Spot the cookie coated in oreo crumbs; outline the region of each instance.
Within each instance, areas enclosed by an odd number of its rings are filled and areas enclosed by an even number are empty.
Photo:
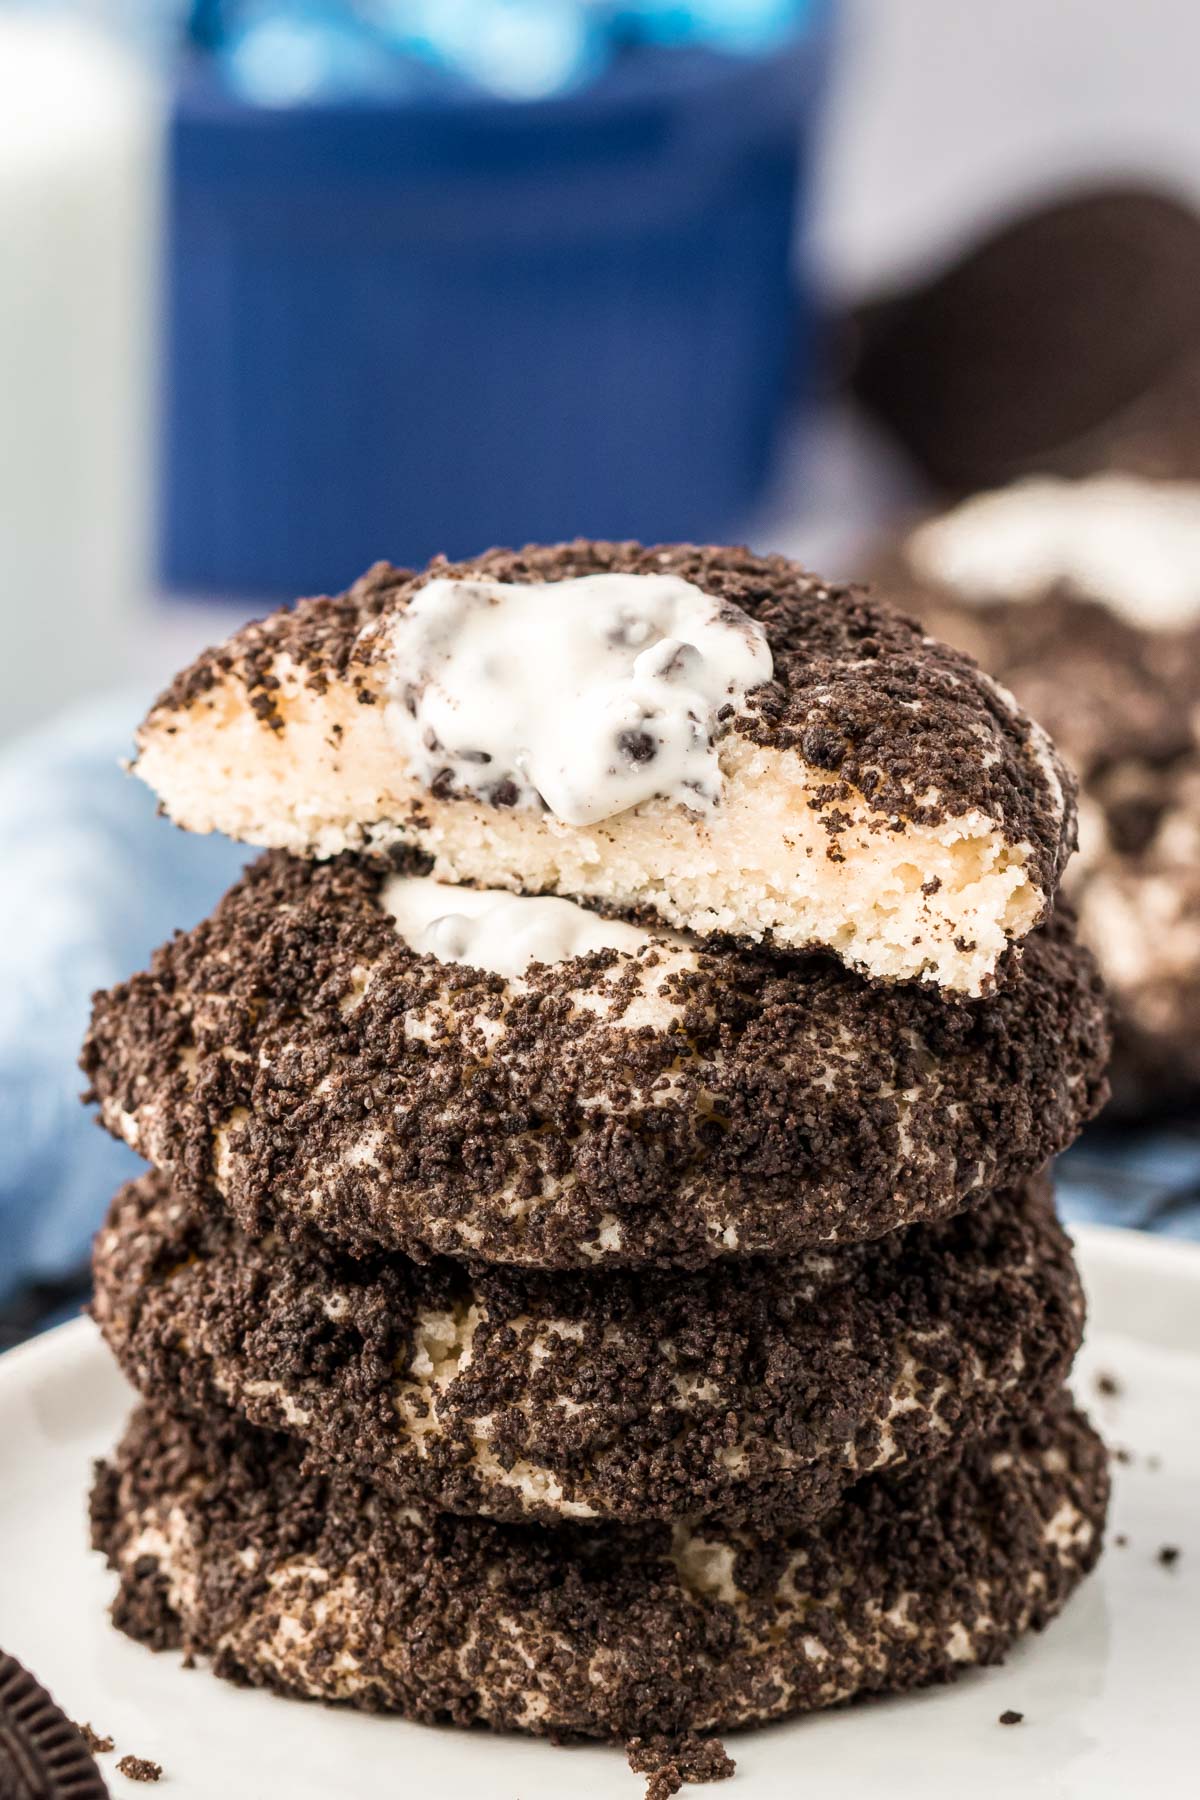
[[[1046,1178],[988,1198],[952,1220],[858,1245],[818,1248],[801,1257],[744,1262],[731,1282],[719,1264],[696,1273],[653,1271],[550,1272],[312,1253],[248,1241],[218,1209],[185,1204],[162,1177],[151,1173],[122,1190],[96,1240],[94,1315],[122,1369],[151,1403],[162,1396],[201,1419],[222,1408],[300,1439],[320,1467],[354,1470],[402,1499],[416,1494],[455,1513],[560,1523],[565,1516],[639,1520],[713,1517],[770,1534],[821,1515],[863,1473],[920,1462],[1044,1407],[1062,1383],[1082,1337],[1083,1295]]]
[[[97,997],[82,1062],[109,1128],[170,1174],[189,1199],[219,1191],[248,1234],[318,1237],[360,1256],[380,1248],[561,1269],[607,1262],[692,1267],[730,1255],[783,1254],[809,1244],[878,1237],[904,1224],[945,1215],[1033,1174],[1070,1143],[1107,1096],[1108,1016],[1092,957],[1074,942],[1069,915],[1057,915],[1027,939],[1003,987],[990,1000],[950,1002],[927,988],[874,986],[825,955],[793,957],[701,949],[665,974],[651,1023],[621,1023],[646,997],[644,964],[604,952],[529,969],[518,989],[497,975],[415,954],[379,903],[386,872],[359,856],[314,865],[275,851],[251,866],[203,923],[159,949],[149,970]]]
[[[390,624],[427,580],[551,583],[602,573],[673,575],[740,609],[764,629],[773,659],[774,679],[754,690],[727,728],[762,749],[795,752],[826,778],[814,800],[827,814],[836,840],[838,803],[862,796],[884,818],[920,826],[981,812],[995,821],[1007,843],[1029,847],[1029,874],[1042,895],[1051,896],[1074,844],[1073,780],[1055,756],[1053,786],[1047,776],[1044,739],[971,662],[857,587],[829,583],[780,555],[757,556],[743,547],[576,540],[567,543],[494,550],[462,563],[439,558],[418,572],[379,562],[342,595],[303,600],[245,628],[227,643],[206,652],[159,697],[138,737],[143,749],[150,731],[170,732],[172,714],[185,714],[229,681],[238,685],[259,721],[286,735],[278,703],[277,659],[295,665],[308,689],[320,696],[334,683],[349,682],[361,705],[378,706],[385,694]]]
[[[894,1480],[862,1480],[812,1529],[768,1539],[707,1527],[702,1536],[661,1526],[515,1526],[384,1503],[368,1484],[310,1470],[297,1444],[272,1434],[137,1413],[112,1461],[99,1467],[92,1502],[93,1541],[120,1576],[113,1623],[142,1643],[209,1654],[215,1673],[236,1682],[426,1721],[608,1739],[705,1734],[952,1678],[971,1663],[996,1663],[1018,1636],[1052,1619],[1099,1555],[1109,1488],[1104,1446],[1064,1399],[1042,1419]],[[903,1596],[900,1624],[890,1613]]]

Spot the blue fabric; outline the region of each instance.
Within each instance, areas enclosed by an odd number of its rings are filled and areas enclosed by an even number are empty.
[[[156,816],[151,794],[119,767],[129,750],[129,724],[143,714],[147,695],[129,691],[67,716],[0,754],[0,838],[7,850],[0,890],[0,1305],[31,1283],[61,1281],[83,1267],[90,1239],[116,1186],[142,1167],[137,1158],[100,1131],[77,1097],[84,1083],[75,1063],[93,989],[117,982],[144,965],[157,943],[203,917],[253,853],[221,839],[189,837]],[[1060,1204],[1068,1221],[1087,1219],[1200,1238],[1200,1121],[1137,1136],[1093,1131],[1059,1163]]]
[[[1096,1127],[1060,1160],[1057,1171],[1059,1209],[1068,1223],[1085,1221],[1143,1229],[1200,1241],[1200,1121],[1147,1132],[1115,1134]]]
[[[217,839],[190,838],[156,816],[152,795],[119,766],[130,750],[130,730],[151,696],[128,691],[65,717],[0,753],[0,840],[6,847],[0,891],[0,1305],[27,1282],[57,1280],[82,1265],[103,1210],[117,1185],[143,1166],[133,1154],[111,1141],[78,1101],[84,1082],[76,1063],[92,992],[142,968],[159,941],[202,918],[247,860],[246,848]]]

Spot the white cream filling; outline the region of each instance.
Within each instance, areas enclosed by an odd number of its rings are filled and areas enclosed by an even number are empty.
[[[655,941],[652,933],[623,921],[607,920],[572,901],[550,895],[524,896],[503,891],[460,887],[428,877],[393,876],[384,884],[379,902],[395,921],[400,935],[417,954],[429,954],[442,963],[460,963],[513,979],[521,977],[532,963],[556,964],[603,949],[634,956]],[[682,944],[680,935],[664,931],[656,935]]]
[[[437,578],[418,590],[391,630],[387,725],[410,773],[427,788],[448,774],[458,790],[523,810],[545,810],[571,825],[595,824],[657,796],[709,813],[719,802],[722,780],[715,744],[720,709],[740,706],[747,692],[771,678],[774,664],[764,631],[748,615],[674,575],[610,573],[534,585]]]
[[[1118,473],[1105,473],[1078,480],[1039,476],[971,498],[917,528],[908,539],[904,554],[917,577],[955,590],[964,600],[1032,601],[1056,584],[1066,584],[1137,626],[1152,630],[1179,629],[1200,620],[1200,484],[1156,481]]]

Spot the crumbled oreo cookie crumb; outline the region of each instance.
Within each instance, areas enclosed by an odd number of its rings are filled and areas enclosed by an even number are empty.
[[[1095,1385],[1098,1392],[1102,1395],[1108,1397],[1115,1397],[1121,1394],[1122,1390],[1120,1382],[1113,1374],[1102,1371],[1096,1375]]]
[[[648,1776],[645,1800],[669,1800],[686,1784],[712,1783],[728,1779],[734,1774],[736,1765],[726,1752],[720,1740],[689,1733],[681,1737],[632,1737],[626,1745],[627,1758],[632,1772]]]
[[[1173,1568],[1180,1559],[1181,1551],[1178,1546],[1170,1545],[1164,1545],[1159,1549],[1157,1559],[1164,1568]]]
[[[1122,1533],[1117,1533],[1114,1540],[1117,1547],[1124,1548],[1128,1546],[1128,1538],[1126,1534]]]
[[[1025,1716],[1022,1712],[1011,1709],[1007,1709],[999,1715],[998,1723],[1005,1726],[1012,1726],[1022,1723]]]
[[[76,1729],[88,1750],[93,1755],[111,1752],[114,1747],[114,1741],[111,1737],[96,1732],[90,1723],[74,1722]]]
[[[133,1755],[124,1755],[116,1765],[119,1773],[136,1782],[158,1782],[162,1777],[163,1771],[161,1765],[151,1760]]]

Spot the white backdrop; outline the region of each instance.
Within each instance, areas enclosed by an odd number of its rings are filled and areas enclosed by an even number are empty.
[[[1097,172],[1157,174],[1200,198],[1200,0],[840,0],[843,38],[821,177],[818,241],[822,262],[838,287],[853,289],[897,276],[1018,199]]]

